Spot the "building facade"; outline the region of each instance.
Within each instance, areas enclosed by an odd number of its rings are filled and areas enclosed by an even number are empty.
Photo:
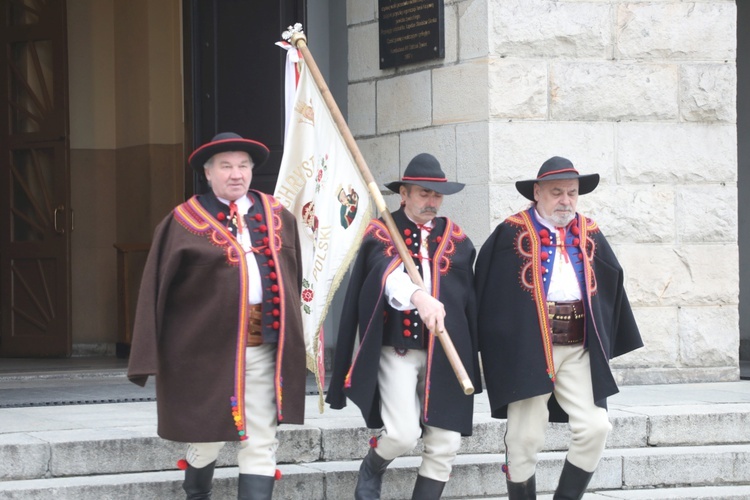
[[[409,158],[424,150],[437,156],[450,179],[468,185],[460,194],[446,198],[443,208],[480,246],[497,223],[528,204],[515,190],[514,181],[533,177],[543,161],[554,154],[570,158],[582,173],[600,172],[603,180],[596,191],[580,199],[579,210],[597,221],[611,242],[625,270],[626,287],[647,346],[614,362],[618,379],[626,384],[734,380],[739,376],[740,340],[750,337],[750,320],[742,313],[740,283],[748,283],[742,257],[750,245],[743,237],[742,188],[750,189],[743,153],[743,106],[741,77],[750,48],[740,37],[738,27],[750,21],[750,11],[733,0],[443,0],[445,58],[380,70],[378,0],[307,0],[309,45],[326,76],[370,169],[381,184],[399,178]],[[186,119],[185,50],[183,24],[187,0],[67,0],[71,191],[77,226],[72,234],[71,289],[73,355],[111,354],[118,339],[118,302],[115,243],[147,242],[157,222],[185,196]],[[394,208],[399,201],[392,195],[387,201]]]

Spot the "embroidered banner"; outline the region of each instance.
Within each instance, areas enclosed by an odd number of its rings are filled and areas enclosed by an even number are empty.
[[[286,90],[297,88],[293,96],[287,95],[287,127],[282,161],[274,196],[297,217],[303,264],[302,315],[305,332],[308,369],[315,373],[322,405],[322,392],[325,375],[323,322],[330,306],[333,296],[358,250],[365,229],[372,217],[372,205],[366,185],[306,65],[295,49],[287,44],[278,43],[287,50]]]

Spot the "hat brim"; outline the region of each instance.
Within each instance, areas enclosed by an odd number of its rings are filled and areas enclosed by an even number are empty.
[[[261,166],[267,160],[270,153],[269,149],[262,143],[248,139],[236,138],[214,141],[203,145],[192,153],[188,161],[192,168],[199,174],[203,174],[205,165],[211,157],[221,152],[236,151],[243,151],[248,153],[253,161],[255,169]]]
[[[440,194],[447,195],[454,194],[462,190],[465,186],[465,184],[456,182],[447,181],[443,182],[423,181],[410,181],[409,182],[395,181],[384,185],[389,189],[395,193],[399,193],[400,186],[410,184],[417,185],[426,189],[434,191]]]
[[[520,194],[531,201],[535,201],[534,196],[534,184],[541,182],[555,180],[579,179],[578,195],[584,195],[590,193],[597,187],[600,180],[599,174],[593,174],[579,175],[572,172],[564,172],[566,173],[555,174],[547,176],[541,179],[532,179],[515,182],[516,188]]]

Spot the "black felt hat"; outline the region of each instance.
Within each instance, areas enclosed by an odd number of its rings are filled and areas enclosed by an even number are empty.
[[[413,184],[445,195],[457,193],[463,189],[465,184],[456,182],[448,181],[437,159],[429,153],[421,153],[416,156],[410,161],[405,170],[401,180],[388,183],[384,185],[392,191],[398,193],[401,185],[406,184]]]
[[[190,156],[188,161],[192,168],[199,174],[204,174],[204,166],[211,157],[218,153],[232,151],[243,151],[248,153],[252,159],[254,164],[254,168],[258,167],[266,161],[269,155],[269,149],[263,144],[257,141],[243,138],[236,133],[226,132],[217,135],[209,142],[196,149]]]
[[[574,167],[571,161],[563,157],[555,156],[545,161],[540,168],[536,179],[523,180],[515,183],[517,190],[527,199],[534,201],[534,184],[541,181],[569,179],[579,179],[578,195],[583,195],[592,192],[598,185],[600,178],[599,174],[591,174],[581,175]]]

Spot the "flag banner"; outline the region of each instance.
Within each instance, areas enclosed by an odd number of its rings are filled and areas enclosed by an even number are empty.
[[[289,121],[292,116],[290,112],[294,107],[294,101],[296,94],[296,90],[299,78],[299,63],[301,58],[298,51],[294,48],[292,44],[287,41],[280,41],[275,44],[288,51],[285,64],[285,145],[286,143],[286,136],[289,130]]]
[[[323,410],[322,396],[325,377],[323,323],[335,293],[358,250],[361,239],[373,213],[370,195],[360,172],[336,125],[310,72],[295,48],[286,46],[287,52],[287,88],[293,88],[289,81],[296,81],[296,91],[291,99],[287,96],[287,126],[282,160],[274,195],[297,219],[302,258],[303,279],[302,284],[301,303],[307,355],[307,368],[315,374],[320,396],[320,410]]]

